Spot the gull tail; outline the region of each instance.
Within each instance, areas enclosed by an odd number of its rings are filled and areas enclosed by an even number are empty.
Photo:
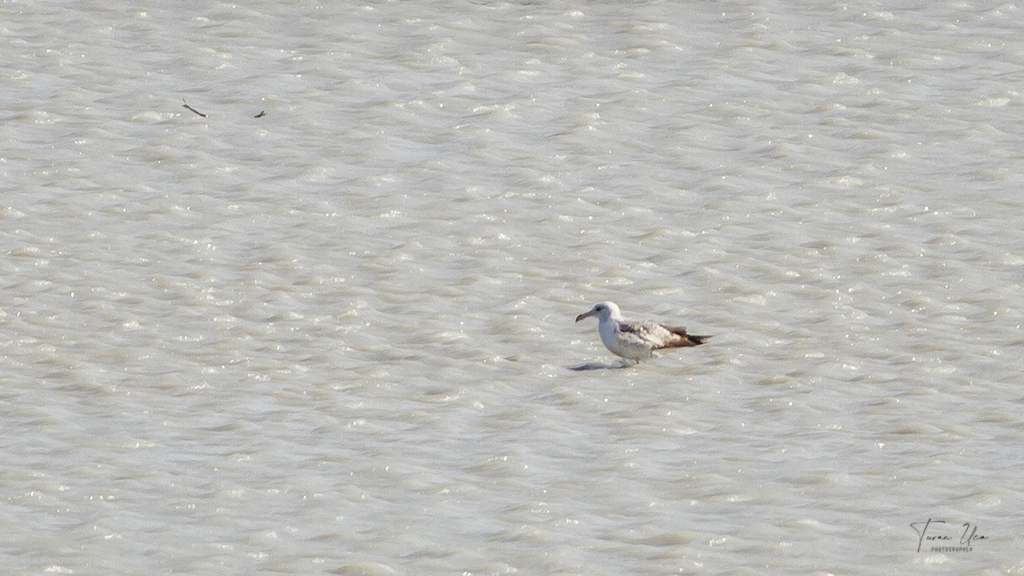
[[[703,344],[708,340],[714,337],[710,335],[687,335],[686,337],[691,341],[693,346],[697,346]]]
[[[714,336],[708,335],[692,335],[687,333],[685,328],[665,327],[671,332],[678,337],[666,345],[667,348],[684,347],[692,347],[702,345]]]

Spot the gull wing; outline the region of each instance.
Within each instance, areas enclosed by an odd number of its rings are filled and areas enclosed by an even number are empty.
[[[618,323],[618,329],[624,336],[628,335],[639,344],[647,345],[654,349],[699,346],[712,336],[697,336],[688,334],[684,327],[668,327],[655,322],[622,321]]]

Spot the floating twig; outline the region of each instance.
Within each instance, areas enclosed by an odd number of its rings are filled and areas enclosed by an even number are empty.
[[[266,114],[267,113],[263,110],[262,109],[259,113],[254,116],[254,118],[260,118],[265,116]]]
[[[189,105],[185,99],[183,99],[183,107],[187,109],[201,117],[206,118],[208,114],[205,114],[197,110]]]

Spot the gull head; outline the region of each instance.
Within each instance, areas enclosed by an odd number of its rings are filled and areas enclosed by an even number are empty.
[[[579,315],[576,318],[576,323],[586,318],[597,316],[600,322],[603,322],[610,318],[621,319],[621,314],[619,308],[615,303],[608,301],[595,304],[589,311]]]

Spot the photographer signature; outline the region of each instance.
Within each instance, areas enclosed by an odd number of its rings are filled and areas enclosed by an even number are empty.
[[[926,522],[921,522],[911,523],[910,526],[919,534],[919,540],[917,552],[920,552],[921,546],[925,541],[934,542],[941,542],[952,541],[957,537],[947,534],[935,533],[939,524],[946,524],[946,522],[929,518]],[[977,534],[977,526],[969,523],[962,523],[963,530],[959,537],[959,545],[970,547],[973,542],[988,539],[988,536]],[[929,528],[935,528],[930,535]]]

